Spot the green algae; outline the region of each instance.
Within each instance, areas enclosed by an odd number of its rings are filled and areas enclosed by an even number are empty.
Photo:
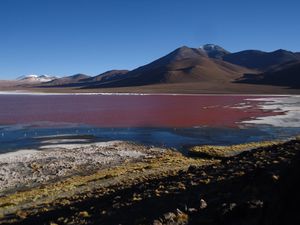
[[[245,151],[250,151],[250,150],[262,147],[267,147],[279,144],[284,142],[282,141],[265,141],[261,142],[253,142],[242,144],[227,146],[208,145],[194,146],[193,146],[188,149],[189,154],[195,156],[210,158],[222,158],[231,157],[239,154]]]

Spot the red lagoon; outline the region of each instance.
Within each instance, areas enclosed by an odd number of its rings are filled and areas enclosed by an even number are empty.
[[[262,98],[259,96],[208,95],[0,95],[0,125],[31,123],[41,122],[70,123],[77,123],[91,125],[101,127],[189,127],[200,126],[223,127],[236,127],[238,122],[251,118],[277,114],[275,112],[265,111],[259,108],[260,101],[252,101],[248,99]]]

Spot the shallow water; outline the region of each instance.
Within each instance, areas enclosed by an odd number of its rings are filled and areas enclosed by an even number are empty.
[[[263,96],[177,95],[0,95],[0,153],[28,148],[39,148],[47,138],[41,138],[45,136],[73,135],[77,138],[59,140],[75,143],[80,142],[84,139],[89,142],[115,140],[128,140],[152,145],[172,147],[183,149],[185,145],[202,144],[215,144],[226,145],[261,140],[268,140],[276,138],[284,138],[300,133],[300,123],[298,117],[300,106],[300,96]]]
[[[264,111],[258,108],[259,101],[249,101],[248,98],[254,99],[259,97],[249,96],[226,96],[184,95],[0,95],[0,124],[6,124],[10,125],[19,124],[34,124],[37,126],[44,126],[45,122],[62,124],[64,123],[83,124],[100,127],[183,127],[206,126],[236,126],[236,122],[240,121],[246,118],[268,115],[270,115],[270,111]]]

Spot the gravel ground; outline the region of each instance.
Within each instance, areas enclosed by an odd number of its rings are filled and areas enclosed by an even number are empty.
[[[160,149],[142,147],[138,145],[126,142],[118,141],[112,141],[108,142],[102,142],[87,144],[64,144],[46,145],[39,148],[43,150],[21,150],[13,153],[9,153],[0,155],[0,196],[10,192],[36,186],[41,184],[45,184],[50,181],[58,180],[78,174],[87,174],[97,170],[122,164],[124,162],[137,161],[149,157],[153,154],[158,154]]]

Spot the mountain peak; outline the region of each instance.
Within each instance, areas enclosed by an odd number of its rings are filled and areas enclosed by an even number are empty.
[[[46,82],[56,79],[56,77],[55,76],[43,75],[45,74],[41,75],[31,74],[29,75],[24,75],[17,78],[17,80],[21,81],[32,82]]]
[[[24,75],[17,78],[17,80],[22,80],[32,78],[36,78],[40,75],[30,74],[28,75]]]
[[[220,46],[213,44],[206,44],[200,47],[201,48],[207,50],[211,50],[222,49]]]
[[[200,47],[200,49],[206,53],[208,57],[218,59],[222,59],[224,55],[226,55],[230,53],[230,52],[219,46],[214,44],[206,44]]]
[[[167,54],[166,58],[171,60],[172,61],[176,60],[175,61],[184,59],[197,58],[203,56],[205,57],[207,55],[200,50],[196,48],[192,48],[185,46],[181,46],[183,47],[178,48],[172,52],[168,55]]]
[[[295,54],[293,52],[283,49],[280,49],[276,50],[270,53],[277,54]]]
[[[84,76],[88,76],[88,75],[81,73],[76,73],[78,74],[71,75],[71,77],[75,77]]]

